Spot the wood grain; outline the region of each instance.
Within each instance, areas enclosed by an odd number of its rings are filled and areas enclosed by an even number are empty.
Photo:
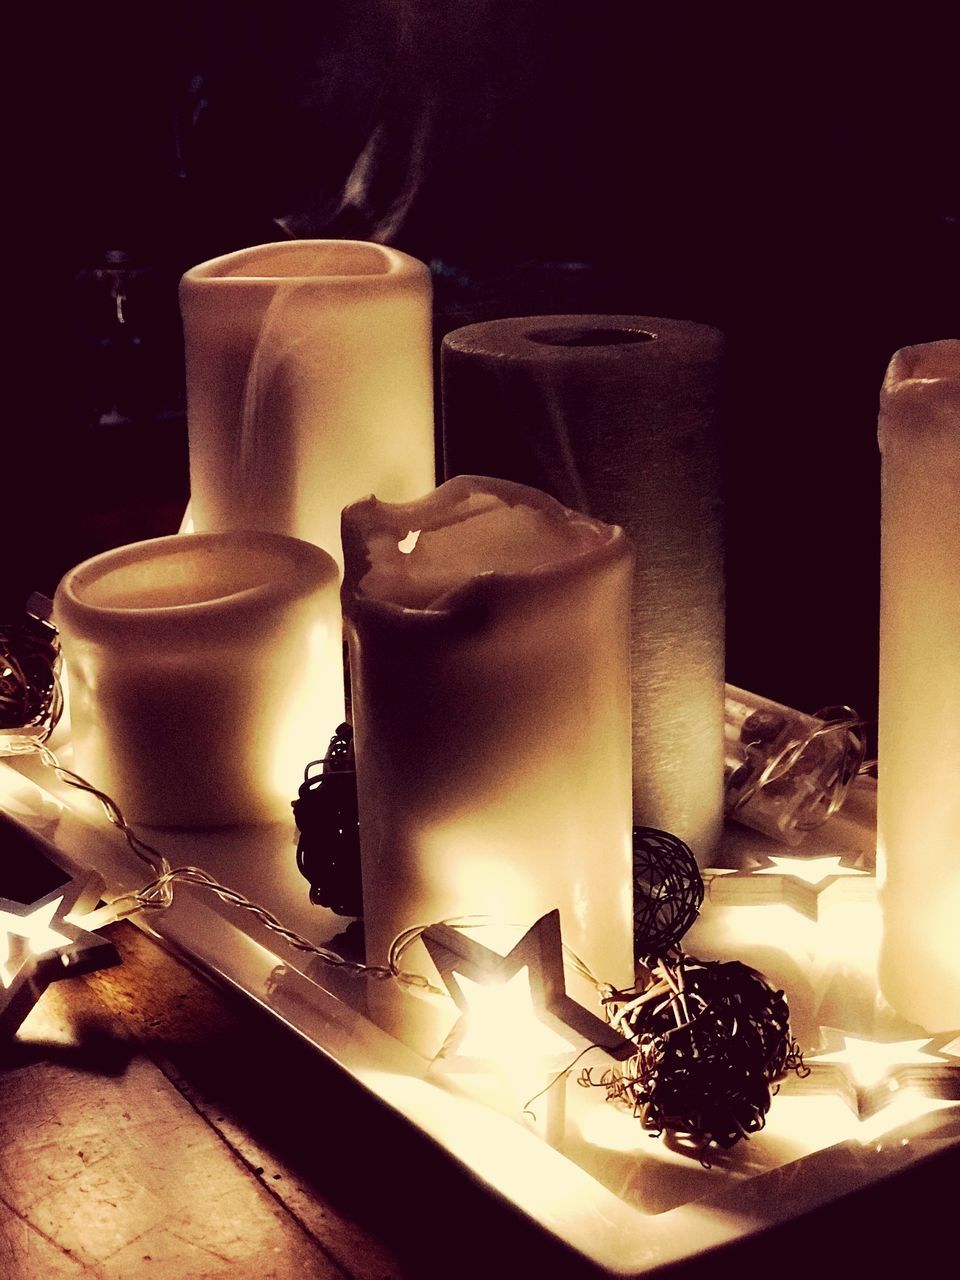
[[[310,1165],[319,1153],[327,1164],[329,1155],[315,1107],[317,1080],[322,1071],[316,1054],[239,998],[231,997],[169,955],[136,929],[123,930],[124,967],[109,974],[98,974],[91,980],[104,1002],[134,1034],[155,1063],[266,1191],[357,1280],[377,1280],[404,1275],[398,1260],[346,1211],[338,1212],[327,1198],[318,1196]]]
[[[597,1274],[476,1185],[468,1175],[288,1030],[246,1002],[197,975],[127,923],[108,930],[124,961],[122,966],[51,987],[0,1060],[0,1279],[58,1280],[61,1275],[186,1280],[217,1275],[365,1280],[465,1280],[511,1270],[509,1260],[533,1252],[555,1280]]]
[[[113,931],[127,962],[123,969],[52,987],[28,1018],[3,1067],[0,1106],[0,1274],[7,1280],[89,1274],[115,1278],[147,1273],[162,1280],[237,1274],[279,1277],[306,1275],[332,1279],[346,1274],[243,1158],[191,1102],[189,1091],[176,1087],[171,1053],[228,1024],[231,1014],[208,987],[128,927]],[[171,983],[169,1005],[164,1004],[163,982]]]

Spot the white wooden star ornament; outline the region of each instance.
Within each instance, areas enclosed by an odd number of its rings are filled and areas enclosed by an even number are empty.
[[[504,1022],[505,1015],[522,1003],[533,1018],[573,1049],[596,1045],[618,1059],[631,1055],[634,1047],[624,1037],[566,993],[559,911],[554,910],[538,920],[505,956],[491,949],[474,938],[446,924],[431,925],[421,937],[449,993],[462,1015],[448,1038],[444,1052],[449,1055],[459,1050],[470,1030],[471,1016],[478,1013],[482,1023]]]
[[[812,856],[774,856],[745,869],[708,868],[704,873],[709,900],[718,905],[738,906],[785,904],[814,921],[819,919],[821,905],[873,901],[876,895],[876,881],[871,873],[836,855]]]
[[[119,963],[119,956],[112,943],[72,922],[68,917],[84,915],[96,906],[103,885],[97,876],[71,880],[28,905],[0,897],[0,1039],[14,1035],[34,1005],[51,982],[85,973]]]
[[[828,1026],[820,1029],[824,1047],[805,1059],[811,1074],[788,1091],[800,1093],[831,1093],[840,1095],[858,1118],[865,1119],[876,1114],[908,1088],[936,1100],[960,1102],[960,1059],[954,1051],[953,1033],[895,1041],[878,1041],[862,1038]]]

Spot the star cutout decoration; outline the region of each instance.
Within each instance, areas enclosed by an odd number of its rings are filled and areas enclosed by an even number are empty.
[[[634,1046],[604,1021],[566,994],[559,910],[554,910],[538,920],[505,956],[458,930],[445,924],[431,925],[421,937],[444,985],[462,1015],[447,1040],[444,1054],[456,1052],[467,1036],[473,997],[497,983],[510,1006],[525,1002],[533,1018],[558,1035],[573,1049],[596,1045],[615,1058],[624,1059],[634,1053]],[[482,1016],[485,997],[480,1002],[479,1011]],[[491,1002],[490,1018],[497,1017]]]
[[[50,982],[85,973],[119,963],[119,954],[109,941],[67,920],[72,914],[81,916],[97,905],[102,884],[96,876],[72,879],[33,903],[25,904],[0,898],[0,1040],[15,1033]]]
[[[745,869],[710,868],[703,872],[710,901],[719,905],[755,905],[786,904],[814,921],[818,921],[822,901],[830,904],[872,902],[876,895],[876,882],[873,874],[861,868],[852,866],[840,856],[829,855],[809,857],[776,855]]]
[[[811,1075],[797,1082],[791,1092],[839,1094],[859,1119],[866,1119],[880,1111],[907,1087],[939,1101],[960,1101],[960,1061],[954,1053],[952,1041],[955,1033],[897,1041],[877,1041],[865,1039],[830,1027],[822,1027],[821,1032],[824,1048],[805,1059]]]

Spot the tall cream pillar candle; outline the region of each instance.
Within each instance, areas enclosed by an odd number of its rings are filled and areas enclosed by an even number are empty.
[[[444,339],[442,358],[445,474],[480,473],[534,485],[572,508],[624,528],[635,549],[631,639],[634,816],[637,823],[673,831],[690,845],[702,865],[708,865],[719,840],[723,816],[724,618],[719,438],[716,419],[722,335],[713,328],[682,321],[641,316],[544,316],[493,321],[456,330]]]
[[[632,981],[631,803],[628,627],[630,555],[622,530],[576,514],[536,490],[500,481],[458,476],[418,502],[392,506],[371,498],[347,508],[343,517],[345,571],[342,598],[350,652],[357,758],[367,959],[382,963],[393,936],[408,926],[477,914],[527,927],[551,909],[560,908],[563,937],[599,979],[620,985]]]
[[[343,713],[342,648],[336,564],[326,552],[306,542],[271,534],[242,532],[167,537],[134,544],[98,556],[69,571],[57,589],[53,608],[68,671],[75,770],[117,800],[128,819],[156,826],[193,827],[290,818],[305,763],[321,754]]]
[[[882,456],[882,522],[878,825],[878,866],[881,877],[884,931],[880,965],[881,989],[899,1013],[931,1031],[960,1028],[960,341],[944,341],[901,349],[890,362],[881,397],[879,439]]]
[[[251,528],[300,537],[319,545],[340,561],[339,519],[343,506],[373,491],[390,501],[406,501],[429,491],[434,485],[430,275],[426,265],[389,247],[356,241],[291,241],[245,249],[194,267],[184,275],[179,292],[185,338],[192,516],[198,532]]]

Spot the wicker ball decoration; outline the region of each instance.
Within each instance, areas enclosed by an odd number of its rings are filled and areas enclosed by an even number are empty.
[[[26,616],[23,620],[12,624],[0,624],[0,755],[13,754],[30,749],[33,742],[46,740],[58,723],[63,707],[63,697],[59,678],[60,666],[59,640],[55,627],[32,616]]]
[[[738,961],[703,961],[682,955],[673,961],[659,961],[652,967],[650,986],[643,992],[617,993],[607,1004],[607,1015],[636,1046],[636,1052],[624,1065],[609,1069],[598,1082],[587,1073],[581,1082],[605,1086],[608,1098],[627,1104],[646,1129],[658,1135],[666,1130],[689,1143],[701,1157],[711,1143],[726,1149],[763,1127],[772,1099],[772,1087],[790,1070],[805,1073],[802,1056],[790,1032],[788,1007],[783,991],[773,989],[760,973]]]
[[[678,837],[652,827],[635,827],[633,831],[634,949],[636,959],[665,954],[675,948],[696,919],[704,897],[704,884],[693,853]]]
[[[297,850],[297,869],[310,882],[310,901],[345,916],[361,916],[362,897],[357,796],[352,731],[350,724],[341,724],[332,738],[324,760],[310,762],[305,771],[305,779],[293,804],[294,815],[300,834]],[[317,764],[322,766],[320,773],[311,773]]]

